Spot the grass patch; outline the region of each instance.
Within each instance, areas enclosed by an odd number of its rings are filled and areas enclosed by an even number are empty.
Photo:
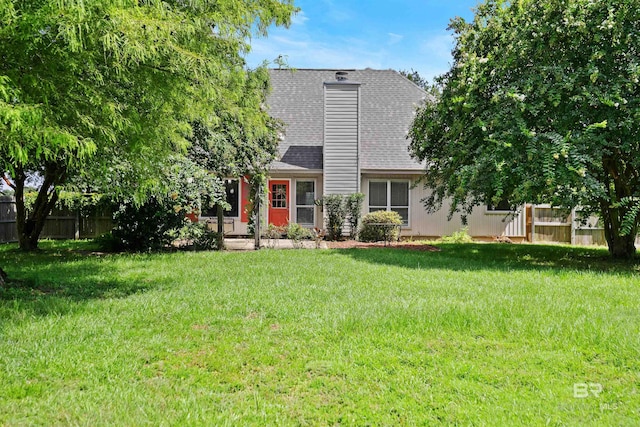
[[[314,251],[265,251],[240,253],[187,252],[147,255],[98,255],[89,242],[46,242],[39,254],[22,254],[11,245],[0,246],[0,264],[15,282],[0,293],[0,424],[163,425],[187,424],[384,425],[447,424],[470,425],[636,425],[640,412],[640,264],[610,262],[604,250],[558,246],[478,244],[438,244],[442,252],[416,252],[391,248]],[[587,383],[588,398],[574,397],[574,387],[581,391]]]

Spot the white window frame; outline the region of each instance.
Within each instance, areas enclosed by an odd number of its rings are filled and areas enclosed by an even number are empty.
[[[293,210],[295,214],[295,222],[299,224],[305,226],[309,226],[316,227],[316,221],[317,217],[316,212],[316,207],[315,203],[312,205],[298,205],[297,200],[297,188],[298,182],[313,182],[314,188],[314,202],[317,194],[317,181],[315,178],[311,178],[307,179],[302,178],[300,179],[296,179],[294,184],[294,191],[292,195],[292,200],[294,201],[293,205]],[[297,207],[312,208],[313,210],[313,224],[300,224],[297,217]]]
[[[407,213],[407,223],[402,225],[403,228],[411,228],[411,181],[403,179],[369,179],[367,185],[367,189],[368,193],[367,198],[367,208],[368,212],[371,212],[371,208],[377,209],[379,210],[384,209],[391,212],[393,207],[402,209],[406,208],[408,212]],[[370,182],[385,182],[387,186],[387,194],[386,206],[371,206],[370,201],[370,197],[371,193],[370,188]],[[408,206],[391,206],[391,183],[406,183],[408,192],[407,196]]]

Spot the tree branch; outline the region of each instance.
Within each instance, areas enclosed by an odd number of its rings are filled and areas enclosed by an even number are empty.
[[[15,191],[16,188],[15,184],[12,183],[6,175],[7,174],[2,174],[2,178],[5,183],[11,188]]]

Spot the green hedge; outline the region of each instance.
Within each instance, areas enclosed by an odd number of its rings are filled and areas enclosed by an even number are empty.
[[[398,240],[399,234],[399,227],[402,223],[402,219],[398,213],[394,211],[377,211],[365,215],[362,220],[362,227],[359,233],[359,240],[365,242],[388,241]]]

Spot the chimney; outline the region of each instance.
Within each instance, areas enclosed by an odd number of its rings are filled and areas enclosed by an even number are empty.
[[[352,194],[358,192],[360,188],[359,155],[360,135],[360,83],[348,79],[348,73],[345,69],[335,72],[335,80],[324,82],[324,142],[323,146],[324,172],[324,194]]]

